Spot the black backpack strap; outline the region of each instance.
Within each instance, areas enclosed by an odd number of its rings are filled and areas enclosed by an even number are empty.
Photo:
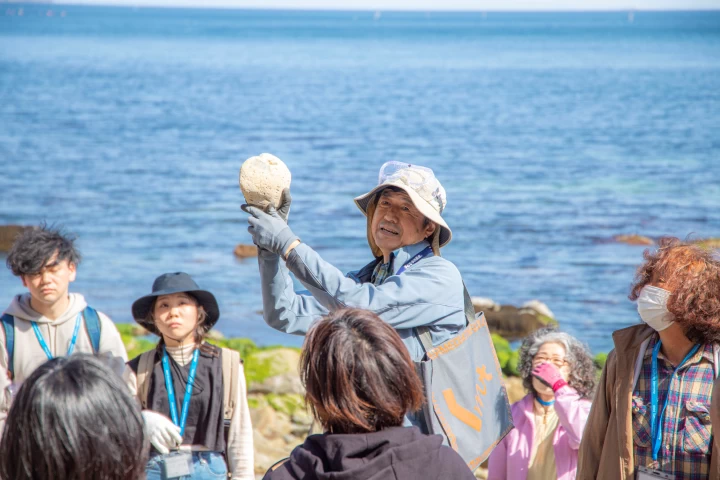
[[[14,316],[5,313],[1,318],[5,335],[6,350],[8,357],[8,366],[7,370],[11,379],[14,379]]]
[[[96,310],[88,306],[83,310],[83,315],[85,322],[85,326],[90,339],[94,354],[98,353],[100,348],[101,326],[99,316]]]

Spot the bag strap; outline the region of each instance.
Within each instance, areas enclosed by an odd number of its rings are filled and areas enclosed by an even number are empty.
[[[476,316],[470,295],[463,281],[464,306],[466,321],[466,327],[475,320]],[[429,327],[427,326],[418,326],[416,330],[418,337],[426,353],[433,349],[432,339]]]
[[[237,351],[226,348],[222,348],[222,364],[223,386],[224,393],[223,400],[224,418],[227,422],[232,419],[236,407],[235,403],[237,398],[240,357]]]
[[[149,390],[149,386],[150,380],[154,366],[156,354],[156,349],[144,352],[140,355],[136,377],[137,379],[137,395],[141,403],[142,409],[147,409],[147,405]]]
[[[3,325],[5,336],[6,350],[8,357],[8,366],[7,370],[11,380],[14,378],[14,316],[7,314],[2,315],[1,321]]]
[[[85,322],[85,326],[90,339],[94,355],[98,353],[100,348],[101,330],[101,325],[99,316],[97,312],[94,308],[88,306],[83,310],[83,315]]]
[[[466,326],[470,325],[477,318],[471,298],[469,293],[463,281],[464,299],[464,306],[466,318]]]
[[[429,327],[427,326],[420,326],[416,328],[417,334],[425,352],[426,353],[433,349],[432,339]]]

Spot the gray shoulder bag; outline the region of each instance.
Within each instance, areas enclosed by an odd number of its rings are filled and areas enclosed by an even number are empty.
[[[464,285],[464,304],[467,321],[465,328],[451,339],[436,347],[432,345],[430,330],[427,326],[417,327],[417,334],[425,351],[425,357],[415,364],[424,386],[426,399],[421,414],[428,433],[443,435],[445,443],[457,451],[473,472],[485,461],[495,447],[513,427],[511,412],[506,391],[502,379],[502,374],[483,312],[476,315],[467,289]]]

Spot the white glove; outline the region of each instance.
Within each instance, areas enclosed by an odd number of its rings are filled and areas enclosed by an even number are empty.
[[[153,446],[162,454],[168,454],[171,448],[175,449],[182,444],[182,438],[180,434],[180,428],[173,423],[170,419],[163,415],[150,410],[143,410],[142,413],[145,425],[145,432]]]

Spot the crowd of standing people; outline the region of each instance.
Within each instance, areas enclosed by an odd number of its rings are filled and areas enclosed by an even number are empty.
[[[4,310],[0,338],[0,479],[17,479],[254,479],[253,436],[242,361],[237,352],[209,344],[207,334],[221,318],[217,298],[184,272],[166,273],[156,278],[149,293],[132,303],[133,319],[160,339],[156,347],[129,360],[114,322],[69,289],[81,260],[72,237],[44,224],[21,233],[8,256],[7,265],[27,289]],[[473,479],[473,472],[454,447],[455,434],[431,435],[427,379],[417,375],[418,363],[433,357],[436,350],[455,348],[468,329],[467,294],[458,268],[440,255],[453,233],[441,215],[447,203],[445,190],[429,168],[389,161],[381,168],[378,185],[354,201],[366,218],[371,262],[345,275],[299,239],[288,224],[292,197],[286,189],[280,208],[243,205],[258,255],[265,321],[276,330],[305,336],[300,365],[307,406],[324,433],[312,435],[266,473],[266,480],[334,479]],[[720,446],[713,441],[712,420],[720,421],[720,393],[712,395],[720,367],[720,260],[697,245],[666,237],[656,250],[646,252],[630,292],[642,322],[613,333],[614,346],[600,375],[585,344],[556,328],[538,330],[522,342],[518,369],[528,394],[510,408],[514,428],[494,443],[487,471],[491,480],[654,479],[720,479]],[[473,370],[455,372],[470,382],[491,372]],[[295,289],[292,276],[304,286],[303,292]],[[477,384],[479,400],[485,384]]]

